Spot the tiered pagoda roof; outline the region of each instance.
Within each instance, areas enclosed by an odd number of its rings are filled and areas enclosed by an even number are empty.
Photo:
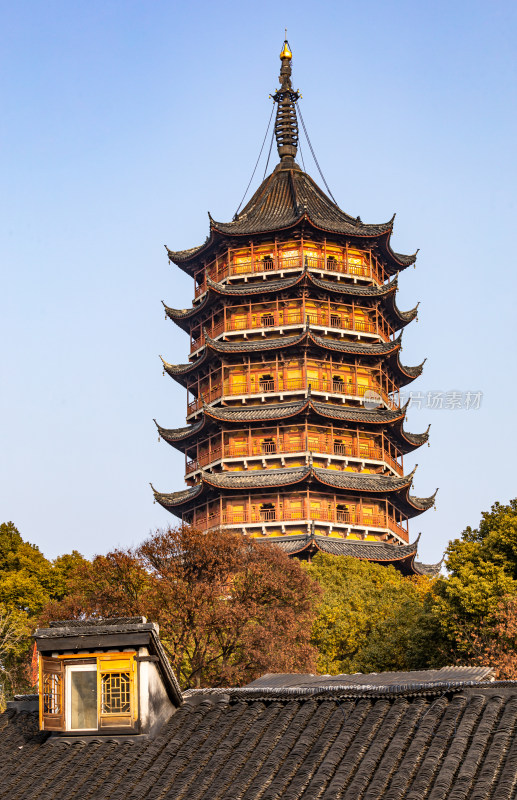
[[[191,275],[194,263],[224,239],[246,237],[298,228],[305,223],[316,231],[350,238],[364,245],[375,244],[386,259],[388,273],[393,275],[415,262],[417,254],[403,255],[393,251],[390,244],[395,215],[388,222],[379,224],[364,224],[359,217],[354,218],[342,211],[290,157],[282,159],[271,175],[267,177],[240,214],[230,223],[216,222],[210,215],[210,234],[206,242],[199,247],[181,251],[173,251],[167,248],[168,258]]]
[[[219,357],[234,354],[238,355],[290,349],[297,350],[301,347],[311,347],[343,354],[375,358],[384,356],[384,363],[389,366],[401,387],[410,383],[421,374],[425,361],[419,365],[411,367],[400,364],[399,355],[401,347],[401,337],[388,343],[360,343],[336,340],[319,336],[307,326],[302,333],[291,336],[265,338],[258,341],[224,341],[211,339],[205,331],[205,340],[200,353],[193,361],[183,364],[174,365],[167,362],[162,358],[164,369],[170,376],[184,385],[184,377],[194,373],[204,364],[211,362],[212,353]]]
[[[358,298],[364,302],[382,302],[383,312],[395,331],[401,330],[417,317],[419,304],[407,311],[401,311],[396,304],[395,296],[398,288],[397,277],[382,286],[365,286],[321,279],[312,273],[305,266],[297,276],[253,284],[237,285],[216,283],[208,276],[206,280],[207,288],[200,301],[187,309],[175,309],[163,303],[166,316],[188,333],[192,324],[202,318],[206,312],[226,298],[238,298],[247,299],[251,296],[266,297],[296,289],[308,288],[338,297],[350,299]]]
[[[222,422],[231,426],[241,423],[262,425],[266,422],[290,420],[310,412],[320,418],[360,424],[367,426],[388,427],[396,438],[399,448],[403,453],[408,453],[428,442],[429,428],[424,433],[414,434],[406,431],[403,425],[408,404],[398,410],[380,408],[369,410],[349,408],[320,402],[313,398],[309,390],[305,398],[285,404],[277,403],[265,406],[233,407],[204,406],[201,418],[193,424],[175,429],[166,429],[156,423],[161,438],[173,446],[180,446],[190,440],[198,438],[200,433],[214,427],[218,428]]]
[[[176,309],[164,304],[166,316],[191,335],[190,362],[174,365],[162,359],[164,371],[189,390],[196,399],[191,405],[196,422],[171,430],[157,424],[159,436],[193,460],[187,489],[167,494],[153,490],[156,502],[181,517],[206,506],[204,520],[241,519],[244,529],[256,523],[257,502],[271,508],[269,501],[278,491],[301,497],[334,497],[334,522],[356,525],[354,513],[336,511],[336,501],[368,503],[380,498],[396,513],[383,539],[368,534],[320,535],[314,516],[305,533],[275,535],[263,528],[263,540],[279,546],[291,555],[307,557],[319,550],[393,564],[407,574],[436,574],[440,565],[422,565],[415,561],[418,540],[412,544],[391,532],[399,529],[401,519],[413,518],[433,506],[436,493],[422,498],[410,494],[415,471],[403,476],[402,462],[373,463],[365,467],[364,454],[350,466],[339,460],[344,439],[332,450],[322,450],[314,464],[307,438],[304,462],[291,457],[290,466],[284,463],[292,449],[264,449],[257,452],[281,456],[271,469],[264,462],[238,468],[233,451],[231,467],[224,463],[223,437],[246,428],[248,437],[260,435],[261,429],[297,430],[312,424],[315,430],[331,431],[339,426],[338,437],[350,432],[368,442],[380,437],[402,457],[428,441],[429,430],[415,435],[403,429],[408,404],[400,409],[389,395],[419,377],[424,363],[409,368],[400,362],[401,334],[394,336],[417,317],[418,305],[404,313],[397,306],[398,273],[415,262],[416,255],[402,255],[391,248],[394,215],[387,223],[367,224],[341,210],[295,162],[298,138],[295,106],[299,96],[291,87],[290,50],[283,48],[280,88],[273,98],[278,104],[275,132],[280,161],[240,213],[227,223],[210,219],[210,234],[202,245],[182,251],[167,250],[168,258],[196,280],[196,297],[191,308]],[[266,373],[260,380],[268,382],[266,364],[295,363],[302,357],[315,365],[332,365],[331,400],[327,395],[327,376],[313,392],[308,370],[294,390],[280,383],[261,396],[257,377],[248,403],[246,386],[227,395],[222,383],[244,365]],[[366,406],[359,391],[335,397],[334,385],[340,365],[370,374],[382,368],[383,401],[375,408]],[[255,320],[269,308],[300,307],[301,298],[310,298],[314,308],[329,308],[325,323],[313,322],[307,312],[272,318],[264,329]],[[355,328],[342,320],[337,328],[329,315],[360,308],[360,315],[381,315],[384,328]],[[210,503],[240,496],[252,498],[254,514],[224,515],[223,504],[209,514]],[[371,264],[381,265],[380,272],[346,274],[349,253],[367,253]],[[243,307],[256,317],[248,332],[242,324],[226,329],[227,315]],[[275,255],[268,256],[270,273],[254,274],[254,252],[267,252],[275,240]],[[230,263],[230,253],[243,253],[251,245],[249,279],[239,260]],[[278,241],[287,253],[297,252],[288,263],[276,258]],[[281,505],[264,520],[283,522]],[[304,241],[312,242],[317,255],[304,256]],[[207,402],[203,381],[215,374],[216,392],[210,379]],[[210,440],[202,461],[196,460],[195,453]],[[217,465],[212,459],[212,438],[217,439]],[[335,256],[327,263],[328,249],[340,255],[339,270]],[[288,400],[282,395],[294,393],[296,397]]]
[[[193,500],[197,501],[214,490],[242,491],[248,492],[252,489],[273,489],[301,484],[316,484],[334,489],[347,490],[359,495],[389,495],[392,503],[409,517],[413,517],[433,507],[437,491],[429,497],[423,498],[412,496],[409,492],[412,485],[415,470],[407,476],[399,477],[388,475],[366,474],[318,468],[309,466],[286,469],[242,471],[231,471],[216,473],[203,472],[199,483],[189,489],[171,493],[161,493],[153,489],[155,500],[167,510],[188,510]]]

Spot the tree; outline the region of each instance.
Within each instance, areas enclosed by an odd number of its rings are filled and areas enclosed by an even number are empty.
[[[469,664],[488,665],[493,668],[496,679],[505,680],[517,680],[517,595],[508,595],[499,601],[494,611],[480,622],[477,630],[459,631],[458,636],[464,650],[469,653]]]
[[[143,615],[160,624],[160,637],[183,687],[243,684],[267,671],[299,671],[315,669],[316,650],[309,642],[315,604],[320,594],[319,588],[301,568],[298,562],[290,560],[282,551],[236,533],[221,530],[202,533],[188,525],[156,532],[136,549],[116,550],[79,566],[70,578],[70,595],[58,603],[48,604],[44,619],[87,616]]]
[[[25,541],[13,523],[9,522],[0,524],[0,672],[4,695],[9,696],[15,692],[31,688],[27,669],[32,643],[31,635],[38,616],[50,600],[62,598],[67,592],[68,575],[85,560],[77,551],[50,561],[42,554],[38,547]]]
[[[493,624],[493,616],[504,598],[517,595],[517,500],[512,500],[508,505],[494,504],[489,512],[484,512],[478,528],[467,527],[460,538],[450,542],[446,552],[446,566],[449,572],[448,577],[437,580],[433,588],[434,611],[446,639],[450,659],[465,662],[473,652],[473,638],[481,627]]]
[[[314,624],[312,641],[319,649],[318,671],[332,674],[375,671],[415,669],[441,665],[443,659],[436,644],[438,631],[429,603],[429,595],[432,582],[426,577],[405,577],[391,566],[383,566],[352,558],[318,554],[311,565],[306,566],[308,573],[322,586],[323,596],[318,608],[318,616]]]

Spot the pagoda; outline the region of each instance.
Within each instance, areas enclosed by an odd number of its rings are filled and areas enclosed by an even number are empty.
[[[174,365],[163,360],[164,371],[187,390],[187,426],[170,430],[157,425],[160,437],[185,455],[187,489],[169,493],[154,492],[155,500],[184,522],[202,530],[230,528],[281,547],[290,555],[306,558],[319,550],[394,565],[406,574],[433,573],[435,568],[415,563],[418,541],[410,542],[408,521],[433,506],[434,496],[421,498],[411,494],[414,472],[404,472],[404,456],[428,441],[428,431],[417,435],[404,430],[406,406],[401,406],[399,392],[421,374],[423,365],[407,367],[400,360],[402,329],[416,317],[417,307],[404,313],[395,304],[399,273],[415,262],[416,256],[396,254],[389,245],[394,223],[366,224],[342,211],[295,162],[298,146],[297,102],[300,96],[291,84],[291,53],[286,41],[281,54],[280,87],[272,97],[277,107],[274,132],[280,161],[240,213],[228,224],[210,219],[210,233],[204,244],[186,251],[167,251],[170,260],[194,279],[195,295],[191,308],[180,310],[165,305],[166,315],[190,336],[189,363]]]

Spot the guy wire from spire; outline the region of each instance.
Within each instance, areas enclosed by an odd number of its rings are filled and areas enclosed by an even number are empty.
[[[298,146],[303,167],[303,171],[306,172],[306,168],[305,166],[304,159],[301,142],[301,137],[300,137],[298,142]]]
[[[273,127],[271,138],[269,150],[267,159],[264,171],[263,180],[265,179],[271,155],[273,142],[275,137],[275,131]]]
[[[243,203],[253,179],[254,176],[263,151],[264,145],[266,141],[270,126],[275,106],[273,104],[267,128],[258,157],[249,182],[241,201],[235,213],[234,218],[236,217]],[[268,159],[269,162],[269,156]]]
[[[336,205],[338,204],[333,195],[323,174],[317,159],[309,137],[307,131],[303,118],[299,104],[297,103],[295,107],[296,109],[296,113],[299,114],[300,120],[311,152],[320,175],[326,187],[329,194]]]

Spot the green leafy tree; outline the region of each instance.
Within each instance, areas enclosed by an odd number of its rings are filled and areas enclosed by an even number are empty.
[[[332,674],[377,671],[406,670],[441,665],[443,658],[437,646],[439,631],[430,604],[431,579],[405,577],[391,566],[383,566],[352,558],[339,558],[325,554],[318,554],[312,563],[306,567],[311,577],[319,583],[323,591],[323,596],[318,608],[318,615],[314,625],[312,641],[319,650],[318,667],[320,672]]]
[[[494,504],[489,512],[483,512],[478,528],[467,527],[460,538],[450,542],[446,552],[446,566],[449,572],[448,577],[437,580],[433,588],[434,611],[446,640],[450,658],[464,662],[473,652],[474,637],[482,624],[485,632],[495,620],[494,613],[500,614],[500,605],[505,599],[517,596],[517,500],[512,500],[508,505]]]
[[[67,595],[69,575],[85,560],[77,551],[59,557],[54,561],[48,560],[35,545],[26,542],[12,522],[0,524],[0,679],[4,696],[29,688],[30,680],[28,669],[32,644],[31,634],[44,607],[53,599],[60,599]]]

